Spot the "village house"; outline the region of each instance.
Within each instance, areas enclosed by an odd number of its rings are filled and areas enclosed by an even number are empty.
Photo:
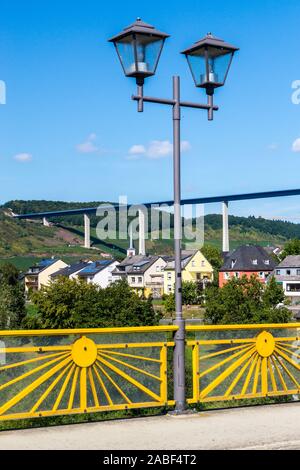
[[[182,265],[182,281],[187,282],[201,282],[205,285],[208,281],[209,282],[213,281],[213,267],[203,255],[200,250],[183,250],[181,255]],[[175,282],[175,262],[173,257],[168,259],[168,261],[164,270],[164,294],[170,294],[174,292]]]
[[[78,262],[73,264],[59,270],[54,273],[50,276],[52,280],[56,280],[62,277],[65,277],[71,279],[78,279],[78,275],[80,271],[81,271],[91,263],[93,262],[91,261],[80,261]]]
[[[143,295],[146,297],[152,296],[154,298],[161,298],[163,294],[164,282],[164,269],[167,264],[163,256],[134,255],[132,252],[132,255],[126,257],[117,267],[113,273],[114,279],[117,280],[126,279],[130,287],[134,289],[139,295]]]
[[[275,269],[273,273],[275,278],[278,283],[282,285],[285,295],[293,304],[300,301],[300,255],[290,255],[285,258]]]
[[[90,263],[83,269],[77,273],[77,278],[84,281],[89,284],[90,283],[97,285],[102,288],[108,287],[114,280],[112,273],[116,268],[119,264],[119,262],[113,259],[108,260],[101,260]]]
[[[24,277],[25,288],[25,292],[34,291],[40,290],[42,286],[47,286],[51,281],[51,275],[61,269],[68,267],[68,265],[64,261],[54,258],[49,259],[45,259],[41,261],[35,265],[29,268]]]
[[[245,245],[239,247],[226,255],[225,256],[224,263],[219,272],[219,287],[223,287],[232,277],[240,278],[246,275],[249,279],[253,274],[264,284],[276,266],[276,263],[273,257],[269,255],[263,247],[252,245]]]

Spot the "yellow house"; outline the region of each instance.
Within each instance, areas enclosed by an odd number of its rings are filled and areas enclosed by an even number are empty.
[[[203,255],[200,250],[183,250],[181,258],[182,262],[182,278],[183,282],[190,282],[213,281],[213,267]],[[174,269],[175,265],[174,258],[171,258],[168,262],[164,270],[164,294],[169,294],[174,292],[175,280],[175,273]]]
[[[34,291],[40,290],[42,286],[48,286],[51,280],[51,275],[57,271],[68,266],[66,263],[58,259],[52,258],[50,259],[45,259],[41,261],[36,265],[29,268],[29,269],[25,274],[25,292]]]

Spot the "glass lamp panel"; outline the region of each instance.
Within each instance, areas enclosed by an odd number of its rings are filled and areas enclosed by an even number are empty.
[[[197,54],[192,55],[188,55],[187,58],[196,86],[200,86],[202,83],[206,82],[206,65],[204,56],[199,54]]]
[[[138,67],[138,72],[148,74],[154,74],[155,72],[160,53],[163,45],[163,39],[151,36],[147,36],[136,34],[136,47]]]
[[[125,73],[126,75],[130,75],[136,73],[135,56],[134,51],[134,47],[133,45],[134,41],[132,36],[128,36],[116,42],[116,46],[118,51],[119,57]]]
[[[224,84],[232,55],[233,53],[225,49],[210,47],[207,48],[207,68],[206,64],[205,47],[203,47],[189,54],[187,57],[193,76],[196,86],[203,87],[208,84],[219,86]]]
[[[208,81],[212,83],[220,84],[224,84],[229,66],[231,61],[232,53],[229,53],[227,50],[223,49],[208,48]]]

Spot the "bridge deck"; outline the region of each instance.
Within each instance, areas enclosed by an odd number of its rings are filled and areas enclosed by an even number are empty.
[[[0,450],[29,449],[52,449],[113,450],[117,449],[126,450],[134,449],[153,450],[224,449],[300,449],[300,403],[285,404],[204,412],[190,416],[179,417],[165,416],[113,421],[29,430],[4,432],[0,433]]]
[[[273,198],[295,196],[300,195],[300,189],[292,189],[288,190],[281,190],[262,192],[216,196],[185,199],[181,200],[181,205],[209,204],[213,203],[224,202],[249,200],[258,199]],[[57,211],[15,215],[15,218],[22,219],[31,219],[47,217],[54,217],[70,215],[87,214],[96,214],[98,207],[90,207],[88,208],[81,208]],[[155,205],[162,206],[173,206],[174,202],[172,199],[167,201],[147,202],[141,204],[144,206],[150,208]],[[102,210],[106,209],[111,209],[112,205],[106,207],[104,203]],[[114,205],[117,211],[120,207],[114,202]]]

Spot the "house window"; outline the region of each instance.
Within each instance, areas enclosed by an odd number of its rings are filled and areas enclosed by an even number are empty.
[[[280,275],[281,272],[278,268],[276,271],[276,275]],[[299,269],[299,271],[300,271],[300,270]]]
[[[135,277],[131,277],[131,282],[134,283],[135,283],[136,280]]]
[[[195,261],[193,259],[192,263],[192,267],[195,267]]]
[[[168,272],[167,277],[168,280],[171,280],[172,278],[171,272]]]
[[[258,264],[258,260],[257,259],[253,259],[255,260],[252,260],[253,265],[257,265]]]
[[[292,292],[300,292],[300,285],[299,283],[297,284],[287,284],[287,291]]]
[[[263,279],[264,279],[264,272],[260,272],[259,275],[260,278]]]
[[[291,275],[291,270],[286,270],[286,275]]]
[[[297,269],[297,276],[299,276],[300,274],[300,269]]]
[[[235,274],[234,274],[236,278],[239,278],[239,272],[235,272]]]
[[[160,267],[158,266],[156,266],[156,272],[160,272]]]
[[[143,279],[142,277],[138,277],[138,282],[141,283],[142,283]]]
[[[233,268],[236,262],[235,258],[234,260],[233,258],[231,261],[231,270]]]
[[[205,267],[205,262],[206,261],[202,260],[201,265],[203,267]]]
[[[228,272],[225,272],[224,274],[224,278],[226,279],[230,279],[228,278],[230,277]]]
[[[269,266],[270,262],[269,260],[265,260],[264,262],[267,266],[268,264]]]
[[[172,286],[169,284],[168,283],[167,289],[169,293],[172,292]]]

